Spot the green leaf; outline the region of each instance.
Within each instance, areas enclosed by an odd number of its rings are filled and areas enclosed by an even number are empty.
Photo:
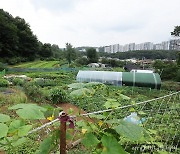
[[[94,93],[93,92],[93,91],[89,89],[85,88],[80,88],[82,89],[75,90],[70,93],[70,96],[73,97],[83,97],[88,96]]]
[[[28,132],[31,130],[32,126],[33,125],[27,125],[20,127],[18,130],[18,136],[20,137],[28,135]]]
[[[97,86],[102,86],[106,87],[103,83],[97,82],[88,82],[90,83],[86,83],[85,86],[87,88]]]
[[[115,138],[112,136],[103,136],[101,140],[102,141],[102,145],[104,146],[102,154],[126,154],[126,153],[119,143],[117,142],[116,138]]]
[[[135,110],[132,106],[129,110],[130,112],[134,112]]]
[[[119,96],[124,100],[130,100],[130,97],[126,96],[127,95],[120,94]]]
[[[22,120],[15,120],[11,122],[9,126],[9,130],[8,133],[17,133],[19,128],[22,126],[26,125],[25,124]]]
[[[16,105],[15,105],[9,108],[9,109],[13,109],[17,110],[16,112],[21,118],[26,119],[45,119],[44,114],[44,112],[48,109],[46,109],[35,104],[18,104]]]
[[[73,84],[69,84],[68,87],[74,89],[79,89],[84,87],[86,85],[83,83],[71,83]]]
[[[112,108],[116,108],[120,106],[119,101],[118,103],[116,99],[107,99],[106,103],[103,105],[107,108],[106,109]]]
[[[8,126],[6,124],[2,123],[0,123],[0,138],[7,136],[8,128]]]
[[[110,119],[112,120],[107,120],[106,123],[111,124],[118,124],[122,121],[119,119]]]
[[[26,142],[27,140],[28,139],[24,137],[22,138],[21,138],[11,144],[15,147],[16,146],[18,146]]]
[[[10,116],[4,114],[0,114],[0,122],[4,123],[5,122],[9,121],[10,120]]]
[[[121,135],[131,140],[135,141],[140,140],[140,139],[143,135],[143,128],[135,124],[125,121],[121,121],[121,124],[115,127],[116,132]]]
[[[85,145],[87,147],[98,146],[96,145],[100,142],[99,141],[96,136],[91,133],[87,133],[87,135],[86,133],[82,141],[83,145]]]
[[[48,138],[44,139],[42,143],[41,143],[38,151],[37,154],[49,154],[50,150],[51,150],[51,146],[55,143],[53,143],[53,139],[50,135]]]
[[[138,114],[141,115],[146,115],[146,113],[142,111],[139,111]]]

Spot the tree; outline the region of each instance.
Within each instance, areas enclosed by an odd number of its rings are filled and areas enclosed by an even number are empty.
[[[176,37],[180,37],[180,26],[176,26],[175,25],[174,30],[172,33],[171,31],[171,35]],[[178,66],[180,66],[180,52],[177,53],[177,57],[176,61]],[[180,46],[180,43],[179,45],[178,41],[176,41],[176,45],[179,46]]]
[[[30,28],[29,24],[23,19],[19,17],[14,18],[13,16],[1,9],[0,10],[0,57],[4,59],[3,60],[7,59],[6,61],[12,62],[10,61],[14,59],[14,62],[19,61],[18,59],[26,59],[31,60],[35,58],[38,52],[39,46],[37,37],[35,36]]]
[[[98,62],[98,53],[97,55],[96,49],[92,48],[88,48],[86,52],[89,64],[90,63]]]
[[[171,35],[176,37],[180,37],[180,26],[175,26],[174,30],[175,31],[171,32]]]
[[[22,57],[27,57],[31,59],[34,59],[36,56],[37,55],[39,46],[37,37],[35,36],[30,28],[30,25],[23,19],[19,17],[16,17],[15,20],[15,24],[18,29],[17,35],[19,39],[18,40],[18,51]]]
[[[42,47],[40,55],[45,58],[48,58],[52,56],[51,44],[49,43],[45,43]]]
[[[65,49],[66,54],[65,52],[66,58],[67,59],[69,66],[71,64],[72,60],[73,60],[77,57],[76,56],[75,50],[70,43],[66,43],[66,51]]]

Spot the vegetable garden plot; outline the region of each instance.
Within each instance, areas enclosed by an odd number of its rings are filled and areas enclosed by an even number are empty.
[[[88,152],[97,151],[105,152],[108,154],[115,153],[125,153],[125,151],[129,153],[160,153],[164,152],[169,153],[179,153],[180,151],[179,145],[180,133],[180,128],[179,124],[180,114],[179,116],[180,108],[180,93],[177,92],[172,94],[146,101],[124,106],[117,106],[117,104],[111,103],[109,106],[106,104],[107,109],[95,112],[79,115],[82,116],[87,116],[93,119],[93,123],[87,123],[87,121],[78,121],[75,126],[75,131],[78,132],[73,135],[71,142],[75,144],[77,138],[79,137],[82,139],[82,143]],[[79,116],[77,116],[69,116],[75,118]],[[59,120],[55,119],[52,123]],[[48,124],[44,125],[48,127]]]

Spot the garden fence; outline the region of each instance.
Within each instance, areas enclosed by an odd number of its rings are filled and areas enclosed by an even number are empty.
[[[134,104],[118,107],[117,108],[98,111],[93,112],[84,114],[81,114],[81,116],[89,116],[95,114],[100,114],[106,112],[110,114],[115,114],[117,113],[123,116],[120,118],[124,118],[131,114],[132,112],[130,109],[133,108],[134,110],[133,112],[141,112],[144,122],[141,123],[142,127],[149,131],[158,141],[154,142],[148,142],[145,146],[141,143],[136,142],[135,144],[130,141],[126,142],[124,145],[125,150],[130,148],[133,149],[134,153],[140,152],[141,153],[147,152],[147,151],[152,153],[156,151],[167,151],[170,153],[177,153],[177,150],[180,144],[179,142],[180,140],[180,124],[179,126],[180,120],[179,122],[180,116],[180,108],[179,104],[180,100],[180,91],[176,92],[168,95],[141,102]],[[65,139],[66,131],[66,122],[61,120],[58,118],[41,126],[30,131],[29,134],[39,131],[44,128],[47,127],[60,120],[61,121],[61,125],[60,125],[62,134],[60,138],[61,142],[60,148],[61,154],[67,153],[66,152],[66,143]],[[60,116],[60,117],[66,113],[62,112],[61,111]],[[71,118],[76,118],[76,115],[72,116],[69,117]],[[135,145],[134,147],[131,145]]]

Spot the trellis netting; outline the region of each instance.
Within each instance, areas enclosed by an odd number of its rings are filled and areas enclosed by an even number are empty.
[[[130,140],[126,137],[120,135],[120,142],[122,146],[128,153],[135,154],[145,153],[147,154],[151,153],[158,154],[180,154],[180,125],[179,121],[180,117],[179,111],[180,113],[180,92],[176,92],[171,94],[160,97],[145,101],[132,104],[128,104],[124,106],[120,106],[116,108],[103,110],[95,111],[88,113],[81,114],[81,116],[87,116],[90,118],[92,117],[89,115],[94,115],[94,114],[98,115],[106,112],[108,114],[107,118],[110,115],[115,118],[115,120],[119,119],[123,119],[124,121],[128,121],[141,126],[143,134],[142,138],[138,140]],[[60,120],[58,118],[37,128],[29,132],[29,134],[33,133],[42,129],[48,129],[50,125]],[[79,137],[78,133],[74,133],[71,143],[80,141],[76,139]],[[136,118],[135,121],[140,121],[136,124],[132,119],[128,120],[131,116],[131,118]],[[108,119],[104,119],[102,123],[106,123]],[[75,119],[80,116],[70,116]],[[131,137],[137,137],[128,132]],[[75,127],[75,132],[78,132],[79,130]],[[82,150],[77,147],[77,151]],[[50,130],[47,130],[47,134]]]
[[[118,86],[123,86],[121,85],[130,86],[149,87],[151,88],[160,89],[161,83],[161,79],[158,73],[146,73],[128,72],[120,72],[102,71],[81,71],[81,69],[78,73],[76,78],[78,82],[101,82],[106,84],[110,84]]]

